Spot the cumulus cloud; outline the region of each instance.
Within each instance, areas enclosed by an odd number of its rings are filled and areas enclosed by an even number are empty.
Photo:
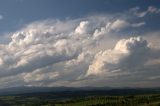
[[[40,69],[38,69],[30,73],[24,74],[24,81],[27,82],[33,83],[35,81],[36,82],[40,82],[49,80],[53,80],[60,75],[59,74],[58,72],[51,72],[53,71],[49,72],[46,72],[46,69],[45,71]]]
[[[140,37],[132,37],[129,39],[123,39],[117,42],[116,46],[112,49],[98,52],[95,56],[95,57],[92,64],[89,67],[87,74],[87,76],[90,75],[104,74],[104,72],[111,72],[115,70],[129,70],[132,66],[132,69],[131,70],[136,67],[142,64],[140,63],[143,62],[144,62],[145,56],[147,55],[145,55],[149,50],[149,48],[146,40],[144,40]],[[127,68],[129,68],[128,69],[124,69]]]
[[[152,70],[147,67],[151,66],[154,69],[153,65],[159,66],[159,63],[155,64],[151,64],[153,59],[160,59],[158,52],[160,50],[155,50],[156,48],[152,47],[149,42],[141,37],[133,37],[133,35],[128,35],[132,37],[122,36],[125,38],[120,38],[121,31],[125,30],[125,28],[139,28],[145,24],[145,22],[132,22],[126,19],[121,18],[113,19],[107,15],[99,16],[93,16],[89,17],[70,20],[47,20],[34,22],[30,24],[15,32],[11,33],[11,38],[9,42],[4,44],[0,44],[0,85],[4,87],[13,85],[18,86],[23,86],[21,85],[30,86],[81,86],[94,85],[102,84],[104,87],[106,84],[102,82],[106,81],[108,84],[112,81],[116,81],[113,77],[117,77],[123,80],[128,77],[121,77],[131,73],[138,73],[139,77],[139,78],[146,75],[144,73],[148,73],[146,77],[150,77],[149,71],[142,71],[145,70]],[[155,56],[151,56],[152,52],[154,52]],[[129,81],[134,82],[128,78]],[[154,75],[152,72],[152,78]],[[144,75],[140,74],[139,73],[143,73]]]
[[[115,21],[111,24],[110,29],[113,30],[118,31],[129,26],[129,23],[127,21],[121,20],[119,20],[119,19]]]
[[[75,29],[75,33],[80,34],[85,34],[87,31],[87,27],[89,23],[88,21],[83,21],[81,22],[80,22],[79,26]]]
[[[59,76],[59,72],[57,72],[58,69],[53,71],[54,67],[50,68],[51,72],[46,71],[45,67],[49,67],[55,64],[62,64],[58,67],[63,67],[61,70],[65,70],[64,68],[65,64],[75,63],[75,65],[77,60],[77,64],[82,61],[85,60],[84,56],[86,55],[85,51],[90,49],[94,44],[96,38],[93,38],[92,32],[91,34],[90,31],[94,32],[94,28],[89,28],[88,24],[89,22],[88,21],[84,21],[76,20],[64,22],[57,20],[49,20],[47,21],[37,22],[33,23],[18,31],[12,34],[11,39],[11,41],[7,44],[1,44],[0,47],[1,48],[0,55],[0,73],[1,78],[6,78],[11,76],[15,76],[19,74],[23,74],[22,79],[24,79],[24,82],[31,82],[42,81],[47,78],[52,79],[54,75]],[[44,68],[42,71],[41,68]],[[78,60],[75,59],[77,58]]]

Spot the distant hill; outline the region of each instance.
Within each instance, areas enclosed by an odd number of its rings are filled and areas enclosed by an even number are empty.
[[[0,95],[4,95],[17,94],[32,93],[48,92],[57,92],[72,91],[84,91],[99,90],[108,90],[113,88],[107,87],[77,87],[79,88],[71,87],[28,87],[24,86],[22,87],[16,87],[6,88],[0,89]]]
[[[24,94],[33,93],[31,94],[36,93],[45,93],[50,92],[55,94],[62,93],[62,92],[67,94],[68,93],[72,94],[76,92],[77,94],[84,95],[82,94],[91,95],[115,95],[128,94],[141,93],[139,94],[144,93],[151,93],[149,92],[153,93],[160,92],[160,88],[119,88],[103,87],[80,87],[76,88],[72,87],[28,87],[22,86],[24,87],[16,87],[0,89],[0,95],[9,95]]]

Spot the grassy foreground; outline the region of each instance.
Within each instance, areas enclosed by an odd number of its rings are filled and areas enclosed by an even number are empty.
[[[89,97],[81,99],[66,101],[59,104],[56,104],[56,106],[160,106],[160,95],[153,94],[155,95],[144,95],[128,96],[105,96]]]
[[[44,95],[33,95],[25,96],[27,95],[11,96],[0,96],[0,106],[160,106],[160,94],[151,94],[135,95],[117,96],[92,96],[77,98],[57,98],[53,95],[47,95],[43,94]]]

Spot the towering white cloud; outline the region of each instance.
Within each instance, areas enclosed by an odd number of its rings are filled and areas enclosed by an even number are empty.
[[[132,19],[120,18],[114,19],[106,15],[99,15],[95,16],[69,20],[49,20],[34,22],[15,32],[11,33],[11,38],[9,42],[4,44],[0,44],[0,84],[2,87],[13,86],[20,86],[24,85],[29,86],[82,86],[93,85],[97,86],[100,84],[104,86],[111,83],[109,82],[121,83],[126,79],[132,83],[142,80],[133,78],[138,75],[140,79],[141,78],[150,80],[154,79],[155,73],[160,74],[158,71],[160,57],[159,52],[159,48],[155,48],[155,46],[150,46],[152,41],[149,42],[141,37],[135,37],[127,33],[128,36],[121,36],[127,28],[131,28],[134,32],[134,28],[140,28],[146,23],[140,21],[136,22],[130,21]],[[133,75],[132,79],[127,77],[127,75]],[[155,11],[155,8],[150,8],[150,11]],[[128,83],[124,81],[124,85],[128,85]],[[119,81],[116,80],[115,77],[119,78]],[[153,68],[156,72],[152,72]],[[158,45],[157,43],[153,45]]]
[[[89,23],[88,21],[83,21],[81,22],[80,22],[79,26],[75,29],[75,33],[80,34],[85,34],[87,32],[87,28],[89,27],[87,27]]]
[[[101,51],[96,54],[92,64],[89,67],[87,74],[87,76],[89,75],[93,75],[102,74],[102,76],[105,72],[109,74],[109,72],[111,72],[115,70],[128,70],[132,67],[133,68],[129,70],[131,70],[140,65],[143,63],[146,55],[144,55],[148,53],[146,52],[149,52],[149,48],[146,40],[144,40],[140,37],[132,37],[128,39],[123,39],[117,42],[117,43],[114,48],[109,50]]]

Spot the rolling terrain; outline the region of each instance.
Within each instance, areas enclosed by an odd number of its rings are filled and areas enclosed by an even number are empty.
[[[19,88],[14,88],[14,89],[9,88],[4,90],[3,94],[1,90],[0,95],[0,106],[160,106],[160,89],[158,88],[118,88],[120,89],[106,87],[102,88],[90,87],[74,88],[62,87],[50,88],[46,88],[40,87],[42,88],[36,87],[23,87]],[[19,89],[20,92],[18,92],[18,89]]]

